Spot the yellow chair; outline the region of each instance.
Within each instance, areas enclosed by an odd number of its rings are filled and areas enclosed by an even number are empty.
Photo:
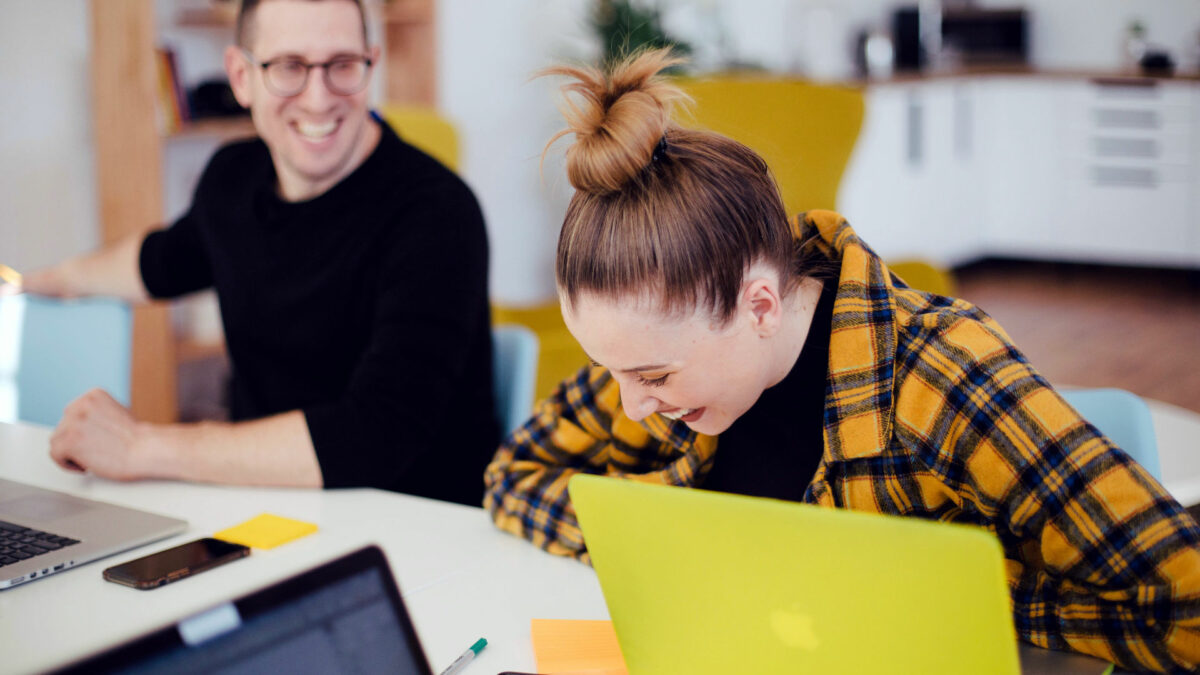
[[[862,91],[853,87],[817,84],[798,80],[749,75],[729,75],[699,79],[683,78],[677,82],[693,97],[695,104],[680,116],[680,123],[717,132],[735,139],[758,152],[770,167],[780,187],[782,198],[789,215],[812,209],[835,209],[839,184],[862,125],[864,106]]]
[[[901,260],[886,263],[888,268],[905,282],[909,287],[943,296],[954,296],[956,287],[952,272],[922,260]]]
[[[380,108],[381,115],[402,139],[433,157],[453,171],[458,172],[459,156],[459,144],[456,130],[452,124],[433,109],[402,104],[386,104]]]

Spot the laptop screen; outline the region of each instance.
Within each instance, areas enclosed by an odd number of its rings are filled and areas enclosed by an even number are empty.
[[[243,598],[202,613],[126,645],[73,666],[66,672],[175,673],[391,673],[428,675],[430,671],[381,550],[372,546]]]

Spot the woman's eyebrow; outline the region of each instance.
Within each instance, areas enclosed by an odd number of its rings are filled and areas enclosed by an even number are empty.
[[[616,369],[610,368],[610,370],[623,373],[640,373],[644,372],[668,369],[670,366],[667,364],[649,364],[631,368],[623,369]],[[585,355],[594,366],[601,366],[601,364],[589,356],[587,356],[585,351]]]

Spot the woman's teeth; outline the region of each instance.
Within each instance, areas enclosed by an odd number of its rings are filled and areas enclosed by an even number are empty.
[[[660,413],[662,416],[672,420],[677,420],[696,411],[696,409],[680,409],[673,411]]]

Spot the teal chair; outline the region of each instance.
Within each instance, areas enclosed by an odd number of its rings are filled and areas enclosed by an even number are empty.
[[[531,415],[537,378],[539,340],[529,328],[514,324],[507,324],[493,327],[493,369],[495,401],[498,421],[505,437],[525,422]]]
[[[119,401],[128,406],[130,395],[132,322],[129,306],[115,300],[95,299],[64,301],[25,295],[0,297],[0,421],[22,421],[51,426],[56,425],[68,403],[93,387],[103,388]]]
[[[1061,395],[1083,417],[1100,430],[1147,470],[1157,481],[1162,479],[1157,450],[1156,438],[1150,410],[1141,398],[1128,391],[1112,388],[1097,389],[1060,390]]]

